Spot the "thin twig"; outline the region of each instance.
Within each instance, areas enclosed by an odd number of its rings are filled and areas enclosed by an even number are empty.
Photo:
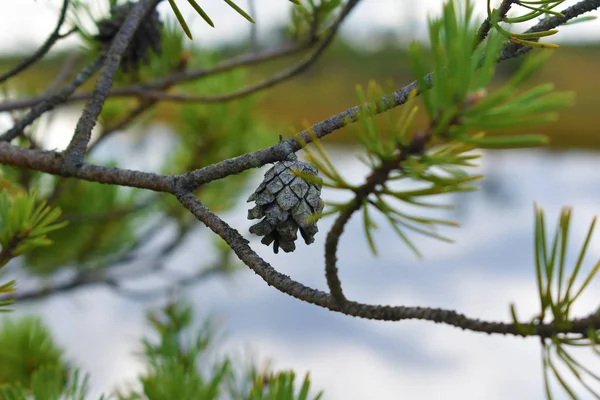
[[[477,33],[476,45],[484,41],[487,36],[491,30],[492,26],[491,22],[488,16],[481,25]],[[519,2],[516,0],[503,0],[501,4],[498,9],[499,11],[499,17],[502,18],[506,16],[510,9],[513,3],[514,4]]]
[[[0,76],[0,83],[4,82],[10,78],[22,72],[39,60],[50,50],[57,41],[63,37],[59,32],[66,18],[67,12],[70,2],[70,0],[63,0],[63,2],[57,23],[54,30],[42,45],[32,54],[11,70]]]
[[[76,55],[72,55],[66,59],[58,73],[55,78],[52,82],[46,89],[42,95],[42,97],[47,97],[52,95],[59,90],[59,89],[66,81],[73,71],[74,68],[79,57]]]
[[[285,45],[281,48],[268,50],[255,54],[245,54],[241,56],[235,57],[220,63],[213,67],[187,71],[173,74],[167,77],[143,84],[138,84],[114,89],[110,91],[108,97],[131,97],[140,96],[149,91],[159,90],[163,87],[169,87],[178,84],[207,77],[232,70],[239,67],[253,65],[289,56],[305,50],[311,47],[319,41],[315,38],[311,38],[300,45]],[[31,107],[40,102],[43,98],[38,97],[30,99],[22,99],[0,104],[0,112],[3,112]],[[90,92],[72,94],[64,103],[88,100],[92,97]]]
[[[327,235],[325,245],[325,274],[328,286],[332,297],[340,306],[347,302],[347,300],[343,292],[338,273],[337,262],[337,252],[340,239],[346,225],[354,213],[360,209],[365,199],[375,190],[376,186],[386,181],[389,174],[392,170],[398,166],[398,162],[394,161],[383,164],[372,173],[367,179],[366,183],[356,190],[354,199],[339,213],[333,225]]]
[[[289,69],[273,75],[262,82],[249,86],[228,94],[207,96],[200,96],[169,94],[161,90],[156,90],[148,89],[156,85],[153,84],[113,90],[107,95],[110,97],[128,97],[135,96],[145,100],[156,101],[188,102],[203,103],[216,103],[225,102],[241,98],[274,86],[282,82],[292,78],[303,72],[312,65],[332,42],[341,24],[360,0],[352,0],[346,6],[336,21],[330,28],[326,37],[320,41],[318,46],[314,52]],[[74,95],[71,99],[78,99],[85,96]],[[173,85],[170,81],[165,80],[166,84]]]
[[[271,87],[277,84],[296,76],[304,71],[318,59],[319,57],[332,42],[339,28],[343,22],[360,0],[351,0],[344,8],[336,20],[329,29],[328,34],[320,41],[318,46],[311,54],[294,66],[289,69],[273,75],[264,81],[244,88],[228,94],[213,96],[200,96],[178,95],[167,94],[163,92],[151,91],[140,92],[140,95],[155,100],[164,100],[184,102],[201,102],[206,103],[225,102],[244,97]]]
[[[159,0],[140,0],[132,9],[115,36],[106,54],[104,64],[91,98],[85,107],[82,114],[77,123],[74,134],[65,152],[67,168],[75,168],[82,165],[87,146],[90,139],[92,130],[96,123],[105,101],[112,86],[114,76],[120,64],[122,56],[133,37],[138,27],[142,22],[148,13],[155,7]]]
[[[230,252],[224,254],[212,264],[206,268],[202,268],[190,276],[183,276],[170,282],[164,287],[160,289],[152,288],[151,289],[137,290],[128,289],[116,281],[109,283],[108,287],[112,289],[117,294],[130,300],[138,301],[142,302],[156,299],[159,295],[164,294],[175,290],[179,292],[185,288],[196,284],[209,278],[226,272],[227,265],[230,261]]]
[[[78,273],[76,277],[69,281],[45,287],[40,287],[24,291],[17,290],[14,294],[2,298],[1,300],[11,299],[21,303],[31,301],[42,299],[60,293],[66,293],[86,287],[97,285],[105,285],[113,289],[120,286],[119,280],[126,279],[138,278],[159,272],[164,268],[166,258],[177,250],[190,230],[182,230],[171,240],[156,253],[147,257],[148,265],[145,265],[143,270],[125,274],[111,274],[111,271],[121,268],[123,264],[136,261],[140,262],[144,261],[135,258],[132,254],[142,245],[147,243],[151,236],[152,236],[158,231],[152,228],[143,238],[134,245],[128,249],[127,253],[109,261],[107,266],[101,270],[85,271]],[[159,226],[164,228],[164,222]]]

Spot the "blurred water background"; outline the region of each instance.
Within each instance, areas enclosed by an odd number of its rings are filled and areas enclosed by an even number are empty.
[[[442,231],[457,241],[453,245],[422,238],[416,242],[426,257],[419,261],[384,223],[377,232],[378,258],[370,253],[358,218],[351,220],[341,241],[340,272],[347,297],[369,303],[452,308],[472,317],[509,321],[509,304],[515,302],[521,318],[531,317],[538,308],[533,252],[534,202],[545,209],[553,225],[562,206],[572,206],[576,217],[570,249],[572,260],[582,243],[589,221],[600,212],[600,99],[600,44],[586,40],[584,45],[573,40],[556,53],[532,83],[551,81],[560,89],[577,91],[577,106],[562,113],[558,123],[535,130],[551,136],[551,150],[484,151],[479,169],[486,177],[479,192],[440,197],[440,202],[457,204],[457,209],[439,214],[461,221],[462,227]],[[325,390],[325,399],[543,399],[541,359],[538,341],[482,335],[430,323],[410,321],[389,323],[361,320],[335,314],[281,294],[245,268],[228,279],[211,278],[181,290],[195,304],[199,319],[212,315],[223,328],[221,351],[235,351],[243,357],[272,360],[273,366],[311,372],[314,387]],[[17,313],[33,312],[42,314],[71,358],[91,375],[92,397],[134,378],[142,367],[134,353],[145,330],[144,309],[164,302],[164,297],[140,301],[121,297],[105,287],[89,287],[36,302],[16,306]],[[354,85],[368,80],[409,82],[411,77],[404,47],[409,37],[387,28],[365,47],[352,46],[350,31],[308,72],[261,95],[259,116],[285,132],[301,127],[304,121],[315,122],[355,104]],[[322,220],[316,242],[310,246],[300,245],[295,253],[275,255],[249,234],[245,198],[262,176],[263,170],[253,172],[246,193],[234,210],[220,215],[251,240],[258,253],[278,270],[307,285],[326,290],[323,267],[324,238],[332,219]],[[167,154],[171,144],[170,134],[159,123],[147,132],[121,132],[98,148],[98,159],[121,158],[124,167],[155,171],[161,167],[161,154]],[[130,289],[161,288],[173,274],[181,276],[198,267],[199,259],[210,262],[210,233],[200,227],[170,260],[163,276],[128,281]],[[349,180],[359,182],[368,171],[355,157],[361,151],[353,142],[348,128],[325,140],[334,162]],[[49,148],[62,148],[78,117],[76,107],[63,109],[46,127],[45,145]],[[60,53],[24,78],[32,89],[58,68],[65,55]],[[576,314],[583,315],[596,308],[600,285],[596,282],[579,304]],[[600,235],[593,237],[585,266],[591,266],[600,256]],[[173,104],[156,108],[155,118],[169,118]],[[17,56],[8,51],[0,55],[0,71]],[[276,63],[252,73],[264,77],[281,66]],[[394,2],[366,1],[370,4],[396,10]],[[499,74],[508,74],[519,62],[504,64]],[[343,194],[325,190],[324,199],[334,200]],[[415,6],[413,18],[423,20],[424,11]],[[166,225],[162,240],[174,233]],[[222,51],[235,51],[235,45],[229,44]],[[362,18],[369,14],[369,6],[364,6]],[[596,357],[589,366],[600,367]],[[1,38],[11,33],[3,27]],[[414,22],[417,37],[421,25]],[[595,27],[587,37],[600,32]]]

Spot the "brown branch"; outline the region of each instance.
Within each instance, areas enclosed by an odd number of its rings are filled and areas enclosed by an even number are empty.
[[[158,103],[158,100],[142,100],[134,110],[130,111],[128,115],[112,126],[105,128],[95,142],[88,147],[88,152],[92,153],[93,149],[115,132],[124,129],[138,117]],[[188,53],[183,53],[180,57],[179,63],[174,67],[174,72],[180,72],[186,69],[189,58]],[[159,89],[166,90],[171,86],[164,86]]]
[[[366,104],[348,109],[313,125],[309,129],[312,133],[310,135],[306,129],[298,133],[294,137],[280,142],[273,146],[214,164],[186,173],[182,176],[184,185],[192,191],[206,183],[239,173],[252,168],[257,168],[269,163],[273,163],[285,159],[290,152],[295,152],[314,140],[322,138],[356,121],[362,107],[370,107]],[[417,87],[417,82],[415,81],[379,100],[375,113],[380,113],[405,103],[411,91]],[[426,79],[431,82],[431,73]]]
[[[104,59],[104,64],[91,98],[85,107],[82,114],[77,123],[74,134],[65,152],[67,168],[76,168],[83,163],[84,155],[91,136],[91,132],[96,123],[103,106],[112,86],[114,76],[120,64],[122,56],[133,37],[138,27],[142,22],[148,13],[155,7],[159,0],[140,0],[132,9],[115,36],[110,46]]]
[[[70,0],[63,0],[63,2],[57,23],[54,30],[41,46],[32,54],[12,69],[4,74],[0,75],[0,83],[4,82],[10,78],[22,72],[39,60],[49,51],[58,40],[66,36],[67,35],[60,35],[59,31],[64,23],[70,2]]]
[[[133,86],[129,88],[116,89],[115,93],[126,94],[129,89],[134,91],[158,89],[165,86],[172,86],[177,84],[199,79],[221,73],[227,72],[239,67],[249,66],[271,61],[293,55],[312,47],[319,41],[314,36],[299,45],[291,45],[287,44],[279,48],[267,50],[256,53],[249,53],[229,59],[220,63],[213,67],[209,68],[187,71],[174,74],[162,79],[158,79],[149,83]]]
[[[177,177],[124,169],[100,166],[84,163],[75,171],[65,169],[63,154],[52,151],[43,151],[18,147],[6,142],[0,142],[0,163],[7,165],[44,172],[52,175],[77,178],[88,181],[145,189],[160,192],[173,192],[177,186]]]
[[[77,55],[73,55],[68,57],[61,67],[61,68],[55,78],[52,82],[45,90],[42,97],[50,96],[56,93],[59,89],[67,80],[72,73],[74,69],[76,63],[79,57]]]
[[[233,250],[240,260],[250,268],[270,286],[299,300],[350,316],[368,319],[387,321],[397,321],[415,319],[445,324],[474,332],[520,336],[536,336],[542,338],[548,338],[560,334],[576,334],[587,335],[589,328],[600,329],[600,313],[591,314],[587,317],[572,320],[570,326],[566,327],[562,324],[544,323],[533,326],[531,334],[521,331],[512,323],[484,321],[466,316],[453,310],[427,307],[418,307],[375,305],[366,304],[352,301],[348,301],[341,305],[329,294],[306,286],[275,270],[270,264],[265,261],[248,245],[248,241],[237,231],[199,202],[193,194],[182,192],[176,195],[181,204],[215,233],[221,237]]]
[[[107,285],[118,295],[134,301],[144,301],[155,300],[161,294],[166,294],[175,291],[179,292],[185,288],[194,285],[211,277],[226,273],[229,262],[230,253],[224,253],[220,258],[205,268],[202,268],[190,275],[186,276],[182,276],[167,283],[167,286],[161,289],[151,288],[152,289],[136,290],[129,289],[116,281],[112,281]]]

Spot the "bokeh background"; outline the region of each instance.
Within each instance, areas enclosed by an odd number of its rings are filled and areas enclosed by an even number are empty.
[[[590,220],[600,209],[600,24],[598,20],[562,28],[553,41],[562,45],[531,83],[554,82],[557,88],[576,92],[576,106],[561,112],[558,122],[534,130],[551,138],[549,149],[484,152],[478,169],[486,176],[480,191],[441,199],[458,205],[455,211],[443,214],[461,222],[461,228],[443,231],[457,241],[453,244],[417,239],[425,258],[419,261],[383,223],[377,233],[379,257],[370,254],[359,220],[351,221],[341,242],[341,277],[349,297],[363,302],[454,308],[474,318],[509,320],[509,304],[515,302],[522,318],[533,316],[538,306],[534,272],[533,243],[534,201],[544,208],[553,223],[562,206],[572,206],[576,215],[571,244],[572,258],[581,244]],[[181,290],[194,304],[199,319],[212,315],[223,328],[220,350],[272,361],[273,366],[311,372],[314,387],[325,390],[325,399],[543,399],[540,347],[538,341],[488,336],[422,322],[385,323],[350,318],[299,302],[269,287],[249,270],[242,270],[229,278],[211,278]],[[426,40],[426,17],[439,11],[442,1],[363,0],[345,24],[340,37],[309,71],[259,95],[260,103],[256,116],[286,136],[307,122],[314,123],[356,104],[355,86],[373,79],[384,84],[391,80],[398,87],[412,80],[405,46],[413,40]],[[134,378],[143,366],[134,354],[145,328],[144,309],[164,302],[164,296],[139,300],[125,298],[100,285],[58,295],[46,300],[17,305],[16,313],[40,313],[74,361],[91,374],[92,398]],[[0,73],[11,66],[21,57],[36,48],[53,27],[60,2],[47,0],[4,1],[0,18]],[[101,145],[98,158],[121,158],[126,167],[157,171],[172,147],[161,121],[175,117],[172,104],[162,104],[154,110],[155,126],[142,132],[122,132]],[[326,290],[323,265],[324,234],[333,221],[326,219],[321,222],[321,233],[312,246],[301,245],[295,253],[274,255],[249,234],[244,193],[235,208],[221,216],[248,237],[271,265],[305,284]],[[217,28],[209,28],[197,17],[190,17],[195,40],[189,44],[234,54],[248,38],[249,25],[222,2],[212,1],[205,5]],[[329,136],[325,142],[339,170],[351,181],[360,181],[368,171],[355,157],[360,153],[350,127]],[[259,45],[268,48],[289,16],[290,6],[286,0],[255,0]],[[27,90],[38,90],[58,71],[64,59],[80,45],[75,39],[64,40],[43,64],[20,77]],[[210,258],[209,234],[200,228],[168,262],[168,274],[182,273],[197,265],[199,256]],[[44,131],[44,143],[50,148],[64,148],[77,120],[78,106],[62,109]],[[576,310],[581,316],[596,308],[600,285],[594,284]],[[127,282],[132,289],[163,288],[167,278],[155,277]],[[251,69],[251,76],[258,79],[282,68],[286,60]],[[585,266],[592,266],[600,256],[600,236],[594,236]],[[498,84],[520,64],[519,59],[500,66]],[[334,200],[343,194],[325,190],[324,198]],[[483,16],[485,1],[477,1],[477,11]],[[596,372],[600,366],[597,358],[588,358]],[[256,171],[252,179],[258,184],[264,171]],[[167,4],[162,4],[161,13],[169,15]],[[173,233],[165,226],[164,239]],[[194,15],[184,6],[184,14]]]

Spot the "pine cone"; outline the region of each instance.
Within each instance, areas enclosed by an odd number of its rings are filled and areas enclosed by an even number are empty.
[[[122,56],[120,65],[123,72],[128,72],[130,67],[135,71],[139,70],[140,62],[148,63],[149,50],[152,49],[156,55],[161,55],[161,38],[162,24],[157,11],[153,10],[145,18],[139,26],[128,46]],[[108,19],[103,19],[97,23],[99,33],[95,37],[101,44],[101,51],[107,51],[113,39],[121,26],[134,6],[136,2],[128,2],[121,5],[112,6],[110,12],[112,16]]]
[[[256,206],[248,211],[248,219],[264,219],[249,228],[250,232],[259,236],[263,236],[262,243],[268,246],[273,243],[274,254],[278,254],[279,247],[286,252],[294,252],[298,229],[307,246],[314,242],[314,237],[318,230],[317,221],[307,221],[308,216],[322,212],[324,204],[320,196],[322,184],[309,182],[294,174],[291,170],[296,170],[313,175],[318,177],[318,170],[310,164],[298,160],[294,153],[290,153],[288,160],[277,163],[265,173],[263,181],[256,190],[249,198],[248,202],[255,201]]]

